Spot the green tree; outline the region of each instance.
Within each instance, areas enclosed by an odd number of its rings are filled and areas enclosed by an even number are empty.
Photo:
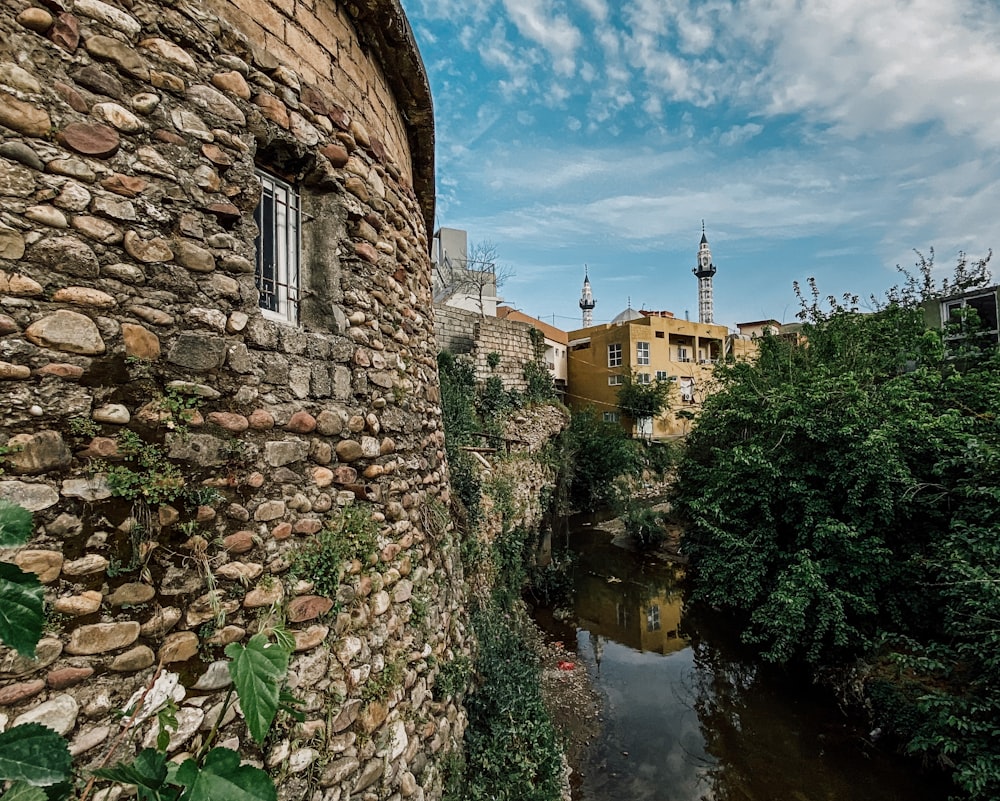
[[[617,393],[616,397],[618,406],[622,413],[634,421],[648,418],[652,419],[660,416],[669,404],[672,386],[670,382],[658,380],[648,383],[642,383],[636,373],[623,375],[623,382]]]
[[[621,476],[637,476],[641,470],[642,464],[640,444],[630,439],[619,425],[602,421],[595,410],[591,408],[573,414],[567,436],[567,449],[566,460],[571,466],[572,473],[569,479],[569,490],[570,500],[577,509],[591,510],[612,503],[616,498],[615,480]]]
[[[904,738],[907,749],[952,767],[957,785],[974,800],[1000,798],[1000,757],[995,746],[1000,732],[1000,364],[995,346],[958,357],[945,352],[942,332],[924,330],[920,302],[941,295],[930,274],[932,263],[920,257],[919,274],[889,294],[873,313],[862,314],[852,296],[823,305],[813,283],[803,299],[804,345],[765,336],[756,362],[721,365],[716,374],[721,390],[707,399],[681,460],[675,506],[688,523],[682,548],[688,553],[695,597],[729,610],[742,626],[743,636],[771,660],[826,668],[866,660],[879,688],[876,709]],[[963,258],[950,287],[968,289],[984,278],[985,260],[971,264]]]

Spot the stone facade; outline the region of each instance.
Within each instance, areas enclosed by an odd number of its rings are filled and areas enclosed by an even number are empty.
[[[530,332],[533,327],[525,323],[486,316],[447,306],[437,305],[435,309],[435,328],[438,346],[457,354],[469,354],[473,358],[476,380],[481,383],[491,376],[500,376],[505,388],[524,392],[528,384],[524,376],[524,365],[537,359],[535,348]],[[491,367],[488,360],[491,353],[499,354],[500,360],[496,368]]]
[[[113,713],[150,680],[157,663],[181,674],[184,684],[170,753],[195,750],[213,724],[228,680],[220,653],[279,617],[296,637],[289,683],[304,703],[305,724],[281,724],[264,750],[256,749],[239,717],[223,721],[220,739],[278,775],[282,799],[436,798],[440,793],[440,759],[462,739],[464,712],[434,689],[438,668],[466,649],[461,567],[452,549],[436,368],[427,233],[434,206],[432,111],[425,73],[397,0],[116,0],[6,0],[0,13],[0,407],[2,411],[0,495],[33,510],[37,531],[29,546],[0,556],[40,575],[51,619],[33,662],[0,652],[0,727],[38,718],[65,734],[81,767],[103,760],[119,728]],[[255,282],[259,166],[292,185],[302,204],[299,308],[292,325],[263,316]],[[312,576],[292,576],[294,557],[346,505],[358,508],[378,529],[376,547],[352,560],[334,599],[315,594]],[[137,740],[149,742],[155,724],[145,723]]]

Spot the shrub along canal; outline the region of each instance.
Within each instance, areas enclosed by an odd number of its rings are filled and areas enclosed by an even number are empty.
[[[684,607],[679,566],[632,550],[607,531],[597,528],[600,519],[577,515],[568,521],[569,530],[556,534],[555,552],[568,548],[575,555],[575,618],[566,625],[554,621],[548,610],[538,610],[538,622],[555,637],[576,645],[578,661],[583,662],[604,702],[603,729],[574,778],[574,798],[591,801],[938,801],[948,796],[948,786],[918,774],[914,765],[875,747],[872,734],[845,718],[830,696],[752,658],[710,613],[689,613]]]

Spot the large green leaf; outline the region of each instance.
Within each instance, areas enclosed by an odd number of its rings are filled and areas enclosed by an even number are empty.
[[[66,740],[56,732],[38,723],[21,724],[0,734],[0,780],[22,781],[34,786],[47,786],[61,782],[69,776],[72,762]]]
[[[18,505],[11,503],[6,500],[0,499],[0,547],[15,547],[27,541],[32,529],[32,517],[31,512]]]
[[[0,562],[0,639],[23,656],[33,657],[36,644],[40,638],[44,622],[43,599],[43,590],[37,578],[34,574],[24,572],[14,564]]]
[[[21,781],[13,783],[5,793],[0,797],[0,801],[47,801],[47,797],[45,792],[42,788],[33,786]]]
[[[176,781],[185,788],[178,801],[276,801],[276,790],[270,777],[263,771],[255,767],[240,765],[240,756],[237,752],[223,748],[214,748],[207,754],[203,766],[199,768],[195,760],[189,759],[182,763],[176,774]]]
[[[161,794],[167,775],[166,755],[153,749],[143,749],[132,763],[120,763],[112,767],[94,771],[96,776],[125,784],[135,785],[140,801],[156,801],[161,798]],[[177,794],[171,790],[166,797],[172,797]]]
[[[268,641],[267,635],[259,634],[251,638],[245,647],[238,643],[231,643],[224,651],[231,658],[229,670],[237,691],[241,706],[249,731],[258,744],[263,744],[265,737],[279,707],[279,693],[287,670],[290,650]]]

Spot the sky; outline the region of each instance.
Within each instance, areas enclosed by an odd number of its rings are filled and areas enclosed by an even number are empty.
[[[822,295],[881,295],[901,279],[897,265],[912,269],[918,255],[934,249],[941,276],[949,274],[961,252],[978,259],[1000,244],[1000,1],[987,0],[402,0],[427,70],[435,108],[437,193],[436,226],[466,229],[470,243],[494,243],[499,263],[514,273],[499,291],[511,306],[568,331],[581,326],[580,295],[586,268],[595,298],[594,322],[607,322],[626,307],[665,310],[697,320],[697,280],[692,274],[703,225],[714,257],[714,321],[726,325],[766,319],[792,323],[799,308],[792,286],[813,276]]]

